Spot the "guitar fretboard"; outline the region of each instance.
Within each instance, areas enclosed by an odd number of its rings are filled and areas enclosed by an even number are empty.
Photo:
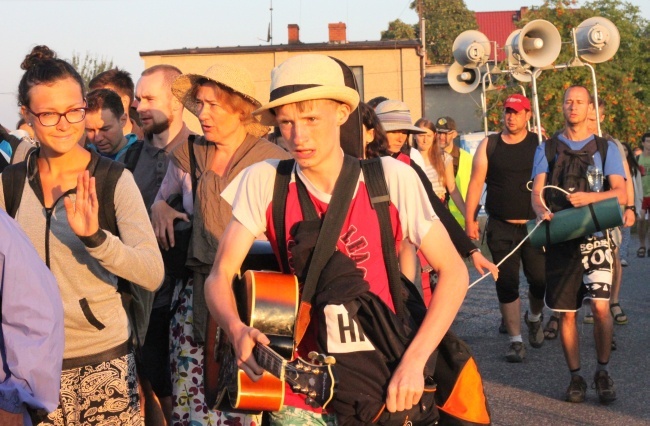
[[[284,378],[284,365],[286,362],[283,358],[270,348],[264,345],[258,343],[253,350],[254,355],[257,362],[260,366],[276,377],[282,379]]]

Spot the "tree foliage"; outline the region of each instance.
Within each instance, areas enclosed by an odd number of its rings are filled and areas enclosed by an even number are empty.
[[[83,59],[79,53],[73,52],[73,56],[71,60],[71,64],[79,73],[83,79],[87,90],[90,81],[98,74],[113,68],[114,64],[112,59],[108,60],[103,57],[100,58],[87,52]]]
[[[455,37],[463,31],[478,28],[474,12],[467,9],[464,0],[422,0],[425,23],[425,43],[427,47],[427,58],[431,63],[440,64],[448,64],[453,62],[452,47]],[[419,24],[409,25],[398,19],[389,23],[388,31],[382,31],[381,40],[392,39],[413,39],[419,37]],[[417,11],[419,1],[414,0],[409,7]]]
[[[650,49],[648,22],[641,17],[639,8],[627,2],[612,0],[595,0],[585,3],[582,8],[571,8],[576,2],[569,0],[547,0],[540,8],[529,12],[516,25],[520,27],[535,19],[544,19],[550,21],[557,27],[564,42],[571,41],[571,29],[576,27],[583,21],[594,16],[602,16],[613,22],[618,29],[621,39],[620,47],[615,56],[607,62],[594,64],[599,98],[604,100],[606,117],[601,129],[622,141],[638,143],[640,136],[650,128],[650,119],[648,103],[650,99]],[[564,90],[572,85],[583,85],[593,92],[593,83],[590,70],[586,67],[572,67],[565,69],[543,70],[537,81],[541,120],[550,135],[564,126],[562,107]],[[488,102],[490,106],[489,119],[493,129],[498,130],[505,93],[489,92]],[[573,58],[573,45],[563,44],[562,52],[554,64],[566,64]],[[531,90],[528,86],[526,90],[530,94]]]
[[[427,57],[430,62],[436,64],[448,64],[453,63],[452,47],[455,39],[462,32],[468,30],[477,30],[478,26],[474,12],[468,10],[464,0],[422,0],[425,23],[425,43],[427,47]],[[417,0],[412,3],[410,7],[417,11],[418,2]]]
[[[381,40],[401,40],[416,39],[416,32],[414,26],[409,24],[405,23],[399,19],[397,19],[388,23],[388,29],[381,32]]]

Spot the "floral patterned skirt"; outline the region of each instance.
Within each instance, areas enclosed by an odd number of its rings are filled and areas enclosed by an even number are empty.
[[[170,352],[173,394],[172,398],[173,408],[172,421],[174,426],[226,425],[231,426],[261,426],[261,416],[247,415],[235,413],[227,413],[208,409],[205,401],[203,381],[203,366],[204,348],[202,344],[197,344],[193,337],[193,282],[191,278],[185,289],[180,285],[176,285],[172,302],[173,307],[180,298],[180,303],[171,320],[170,335]]]

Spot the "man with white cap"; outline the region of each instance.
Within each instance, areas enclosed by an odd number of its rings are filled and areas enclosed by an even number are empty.
[[[339,175],[345,173],[344,164],[350,164],[350,157],[346,160],[340,146],[340,128],[359,101],[358,93],[345,85],[340,66],[333,59],[320,55],[307,54],[292,57],[273,69],[270,101],[254,113],[261,115],[262,123],[278,125],[295,161],[286,201],[286,230],[302,219],[296,180],[303,183],[318,213],[326,214]],[[454,318],[466,294],[468,283],[467,270],[433,211],[417,175],[410,166],[389,157],[381,158],[390,200],[395,242],[406,239],[417,245],[439,276],[439,282],[433,293],[426,317],[394,372],[387,390],[386,410],[392,413],[409,409],[419,401],[424,389],[423,367],[426,361],[438,345]],[[231,281],[236,274],[256,236],[264,232],[277,250],[276,231],[268,213],[272,208],[277,161],[269,160],[252,166],[240,174],[222,194],[223,199],[233,204],[233,218],[222,236],[212,271],[206,283],[206,299],[211,313],[233,343],[239,367],[253,380],[259,380],[263,371],[251,354],[255,343],[269,344],[269,339],[257,329],[245,325],[240,319],[232,292]],[[366,241],[363,256],[353,256],[341,237],[337,242],[338,251],[351,258],[363,272],[372,292],[394,309],[388,288],[388,279],[381,249],[379,223],[373,211],[362,174],[358,176],[357,185],[341,234],[355,232],[354,237]],[[282,411],[271,414],[271,424],[335,424],[335,417],[330,414],[315,412],[306,405],[304,396],[287,392]],[[306,336],[296,350],[304,357]]]
[[[397,100],[387,100],[378,104],[375,110],[388,139],[388,150],[394,157],[402,153],[409,156],[411,160],[424,170],[426,168],[424,160],[418,149],[412,149],[408,143],[408,136],[412,134],[423,134],[425,131],[413,125],[409,108],[405,103]]]
[[[501,262],[527,235],[526,222],[536,216],[529,202],[530,193],[527,187],[532,172],[533,160],[538,144],[538,136],[527,130],[526,125],[531,116],[531,102],[523,95],[515,94],[505,99],[503,116],[504,128],[502,132],[485,138],[478,146],[473,159],[472,172],[467,194],[465,223],[468,236],[476,241],[480,238],[476,214],[484,183],[487,184],[486,210],[490,216],[486,227],[487,243],[495,263]],[[501,265],[496,287],[499,305],[510,341],[506,356],[507,362],[522,362],[526,353],[521,334],[519,287],[519,271],[521,263],[529,285],[530,310],[525,313],[525,321],[528,326],[530,346],[540,348],[545,340],[541,326],[545,283],[545,263],[543,249],[534,247],[527,241]]]

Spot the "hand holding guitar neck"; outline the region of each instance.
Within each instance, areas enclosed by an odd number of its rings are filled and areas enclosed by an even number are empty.
[[[237,366],[247,374],[254,383],[262,378],[264,370],[257,362],[253,352],[257,344],[267,345],[271,342],[262,332],[253,327],[242,324],[240,331],[239,336],[233,336],[233,347],[237,362]]]
[[[218,328],[211,317],[208,322],[205,363],[204,367],[206,403],[212,408],[222,411],[251,413],[255,412],[280,410],[284,402],[285,383],[289,384],[294,392],[306,395],[306,403],[318,407],[325,407],[333,397],[336,383],[334,358],[317,353],[309,354],[310,362],[294,357],[293,332],[299,300],[298,282],[294,276],[271,272],[249,271],[232,286],[242,322],[231,328],[227,334]]]

